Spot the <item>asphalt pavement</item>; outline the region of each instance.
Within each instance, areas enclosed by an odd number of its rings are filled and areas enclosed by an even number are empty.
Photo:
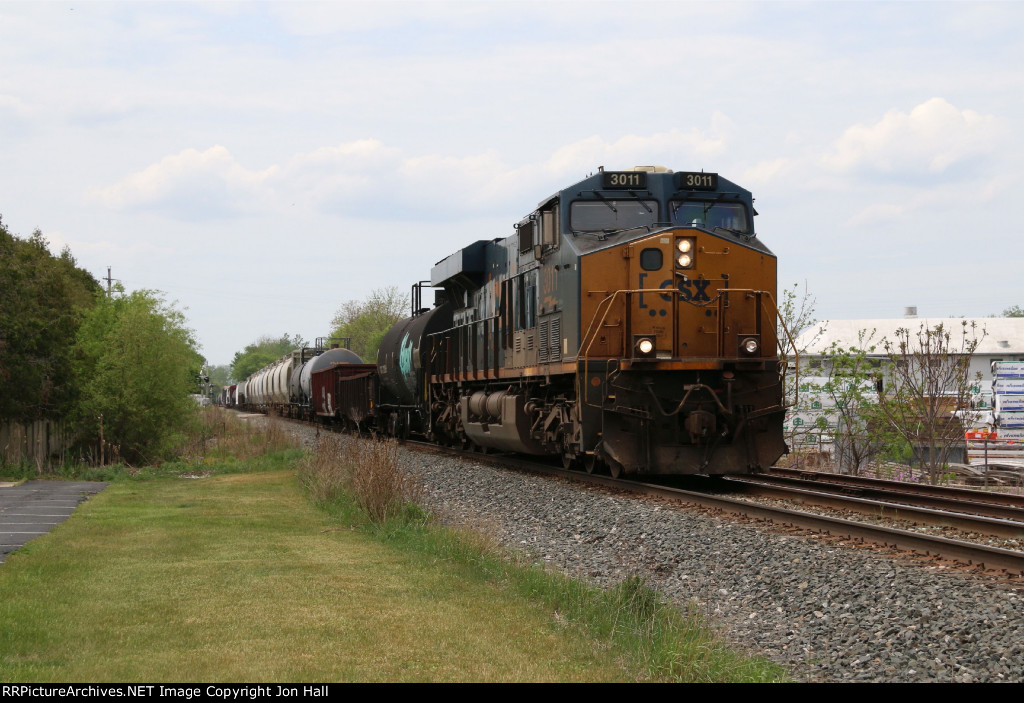
[[[4,561],[9,553],[19,548],[31,539],[47,533],[57,524],[66,520],[81,503],[108,486],[106,482],[29,481],[15,486],[0,484],[0,564]]]

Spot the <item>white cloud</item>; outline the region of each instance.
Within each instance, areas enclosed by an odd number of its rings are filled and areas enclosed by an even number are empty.
[[[866,203],[842,222],[843,226],[854,227],[885,222],[892,222],[909,225],[914,229],[920,228],[925,218],[937,217],[947,223],[952,223],[973,229],[998,223],[1005,226],[1009,217],[1005,215],[1007,207],[992,203],[1004,203],[1008,194],[1016,191],[1020,177],[1007,175],[997,175],[991,178],[967,183],[950,183],[914,190],[901,189],[895,194],[886,190],[878,191],[880,198]],[[964,203],[971,203],[970,210],[964,211]],[[850,198],[851,203],[861,202],[856,198]]]
[[[399,149],[390,147],[375,139],[363,139],[335,146],[324,147],[292,157],[267,185],[274,188],[282,202],[300,202],[312,209],[334,209],[339,200],[347,202],[358,201],[371,197],[386,183],[388,176],[400,167],[404,157]]]
[[[846,130],[829,153],[820,160],[826,168],[838,172],[871,172],[907,176],[945,173],[952,165],[994,153],[1005,130],[1003,122],[995,116],[980,114],[972,110],[960,110],[942,98],[932,98],[906,113],[895,110],[890,111],[879,121],[872,125],[857,124]]]
[[[868,205],[848,219],[843,225],[850,227],[858,227],[886,221],[897,221],[903,219],[911,211],[920,207],[920,202],[902,201],[898,203],[873,203]]]
[[[146,241],[134,239],[128,245],[108,240],[88,240],[75,237],[68,237],[63,231],[56,230],[44,232],[50,252],[55,256],[59,256],[65,247],[69,248],[73,256],[95,258],[95,255],[101,254],[109,258],[129,256],[152,257],[163,256],[174,254],[176,250],[172,247],[159,245]]]
[[[272,167],[262,171],[251,171],[239,165],[224,146],[216,145],[202,152],[192,148],[166,157],[159,162],[131,175],[109,187],[93,190],[90,194],[112,210],[153,209],[167,212],[177,219],[189,220],[222,217],[238,212],[244,207],[255,207],[259,201],[261,186],[278,168]]]
[[[581,178],[601,165],[616,169],[649,164],[672,165],[698,163],[703,158],[725,150],[733,125],[724,115],[715,114],[708,129],[674,130],[648,135],[626,135],[610,141],[596,135],[561,147],[542,160],[510,166],[498,151],[491,149],[460,156],[433,153],[411,154],[375,139],[363,139],[298,154],[283,164],[254,170],[242,166],[224,146],[216,145],[204,151],[188,149],[169,156],[109,186],[91,191],[91,196],[112,210],[154,210],[180,220],[216,219],[248,210],[259,212],[279,211],[294,207],[352,217],[438,217],[457,220],[493,213],[528,198],[531,205],[538,196]]]
[[[12,114],[18,117],[28,117],[31,111],[27,104],[20,98],[16,96],[7,94],[0,94],[0,114],[7,113]]]
[[[753,189],[760,185],[767,184],[780,177],[793,171],[798,164],[793,158],[782,157],[759,162],[747,168],[742,175],[744,187]]]
[[[450,3],[414,1],[406,2],[387,2],[358,0],[354,2],[336,3],[287,3],[271,5],[268,10],[291,33],[310,36],[332,34],[343,32],[367,32],[403,25],[425,23],[445,23],[458,26],[483,22],[491,15],[491,3],[472,3],[468,2]]]

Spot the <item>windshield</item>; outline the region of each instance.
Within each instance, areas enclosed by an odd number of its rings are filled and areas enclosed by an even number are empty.
[[[745,233],[750,231],[746,207],[741,203],[718,203],[711,201],[689,200],[685,201],[672,201],[669,206],[672,224],[698,225],[710,228],[720,227],[731,230]]]
[[[651,225],[658,221],[658,203],[654,200],[639,200],[635,199],[619,200],[608,200],[577,201],[572,203],[570,211],[570,228],[575,231],[591,231],[620,230]]]

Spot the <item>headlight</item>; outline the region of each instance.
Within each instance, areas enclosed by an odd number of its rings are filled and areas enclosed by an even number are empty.
[[[691,237],[678,237],[676,241],[677,256],[676,257],[676,266],[679,268],[692,268],[694,264],[695,242],[695,238]]]
[[[742,340],[740,346],[742,353],[752,356],[758,352],[760,347],[759,340],[755,337],[747,337]]]
[[[637,334],[633,336],[633,352],[632,356],[634,360],[652,360],[656,359],[656,336],[648,334]]]

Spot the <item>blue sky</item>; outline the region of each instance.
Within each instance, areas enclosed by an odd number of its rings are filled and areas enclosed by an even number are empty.
[[[101,278],[109,265],[128,288],[160,289],[184,308],[210,362],[221,363],[262,334],[324,335],[339,305],[384,285],[407,286],[428,276],[431,264],[474,240],[505,236],[541,199],[601,166],[616,170],[642,164],[718,172],[755,193],[758,234],[779,257],[780,284],[807,283],[822,318],[898,317],[911,304],[924,316],[986,316],[1023,302],[1020,218],[1013,209],[1021,184],[1024,65],[1024,5],[1018,3],[532,2],[251,2],[241,3],[69,2],[0,2],[0,214],[11,231],[26,236],[39,227],[57,252],[66,243],[82,265]]]

